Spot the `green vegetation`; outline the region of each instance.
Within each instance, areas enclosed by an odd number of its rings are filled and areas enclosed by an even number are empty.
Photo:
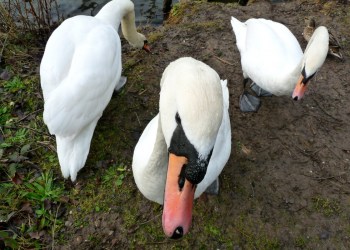
[[[320,212],[326,216],[328,217],[334,215],[339,215],[341,212],[341,208],[339,204],[339,202],[326,198],[320,197],[316,197],[312,199],[313,203],[313,207],[316,211]]]

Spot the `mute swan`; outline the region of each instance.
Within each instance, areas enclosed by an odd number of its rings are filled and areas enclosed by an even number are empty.
[[[75,181],[78,172],[85,164],[94,130],[98,121],[111,98],[114,89],[119,90],[125,83],[121,77],[122,66],[121,57],[121,42],[117,31],[120,23],[125,37],[133,47],[149,50],[145,36],[136,32],[134,6],[130,0],[113,0],[106,4],[95,17],[87,16],[75,16],[64,21],[53,33],[47,43],[40,68],[41,85],[45,102],[43,118],[51,134],[56,135],[57,151],[62,173],[65,179],[70,176],[71,180]]]
[[[164,205],[162,221],[165,234],[169,237],[178,238],[187,233],[191,223],[193,200],[202,194],[217,178],[229,158],[231,150],[231,131],[228,111],[229,97],[227,86],[227,81],[220,80],[218,74],[211,68],[205,64],[192,58],[186,57],[172,62],[165,70],[162,76],[159,109],[159,114],[152,119],[143,132],[134,150],[132,167],[136,184],[143,195],[150,200]]]
[[[279,23],[270,20],[262,19],[250,19],[243,23],[232,16],[231,22],[236,38],[237,46],[240,52],[242,69],[244,78],[244,86],[249,78],[262,89],[274,95],[292,95],[293,100],[299,100],[303,97],[307,84],[323,64],[327,56],[329,35],[327,29],[321,26],[316,29],[303,54],[299,44],[297,40],[287,27]],[[257,111],[260,101],[255,97],[245,92],[241,96],[240,106],[242,111]]]
[[[328,54],[331,55],[332,55],[340,59],[341,60],[343,60],[343,56],[341,52],[341,47],[338,41],[334,35],[329,31],[329,49]],[[313,17],[307,17],[306,16],[305,21],[306,26],[304,27],[303,34],[304,39],[308,42],[310,39],[316,27],[316,23]]]

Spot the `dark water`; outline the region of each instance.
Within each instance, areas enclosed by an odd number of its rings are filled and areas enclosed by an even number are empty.
[[[161,24],[163,21],[163,14],[162,12],[163,0],[133,0],[135,7],[136,22],[139,24]],[[59,7],[60,12],[65,18],[81,14],[86,15],[95,15],[109,0],[78,0],[74,1],[70,0],[57,0]],[[177,0],[173,0],[173,4],[179,1]]]

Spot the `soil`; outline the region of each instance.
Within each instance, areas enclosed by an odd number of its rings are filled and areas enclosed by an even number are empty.
[[[107,209],[96,209],[86,212],[82,198],[76,195],[76,203],[69,208],[63,218],[66,226],[56,234],[56,249],[111,249],[115,248],[160,249],[194,248],[215,249],[350,249],[350,109],[350,74],[350,6],[339,1],[294,1],[272,4],[266,1],[252,1],[247,7],[233,4],[193,2],[177,9],[177,14],[161,27],[140,27],[141,32],[148,36],[152,49],[152,55],[133,49],[123,41],[123,55],[124,75],[128,77],[128,82],[121,93],[114,95],[95,132],[88,161],[85,167],[78,175],[78,182],[71,188],[82,195],[95,197],[94,202]],[[221,188],[219,196],[204,196],[195,201],[193,221],[190,233],[179,240],[167,239],[162,232],[161,221],[162,207],[144,198],[137,189],[132,177],[131,164],[134,146],[146,125],[158,111],[159,84],[162,73],[170,62],[182,56],[191,56],[208,64],[218,72],[222,79],[227,79],[230,92],[230,115],[232,127],[232,151],[230,159],[220,177]],[[283,23],[292,31],[304,49],[307,45],[302,36],[304,17],[313,15],[318,25],[325,25],[337,36],[343,48],[344,61],[328,56],[323,66],[311,83],[304,99],[298,102],[293,101],[291,97],[263,97],[261,109],[256,113],[241,113],[237,101],[243,89],[242,83],[243,79],[239,55],[230,23],[231,15],[243,21],[253,17],[262,17]],[[112,163],[125,164],[126,168],[122,185],[105,191],[98,176],[105,174],[106,166]],[[90,185],[95,186],[90,193],[86,191]]]

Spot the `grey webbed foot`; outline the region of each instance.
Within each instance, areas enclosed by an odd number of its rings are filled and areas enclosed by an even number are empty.
[[[240,97],[239,104],[240,106],[240,110],[243,112],[257,112],[260,106],[260,99],[252,95],[251,95],[245,91],[244,91]]]
[[[256,84],[253,82],[250,86],[251,88],[257,95],[258,96],[266,97],[267,96],[271,96],[273,95],[269,92],[261,88]]]
[[[210,186],[209,185],[205,191],[205,193],[213,195],[218,195],[219,193],[219,178],[217,177],[215,181],[214,179],[214,181]]]

